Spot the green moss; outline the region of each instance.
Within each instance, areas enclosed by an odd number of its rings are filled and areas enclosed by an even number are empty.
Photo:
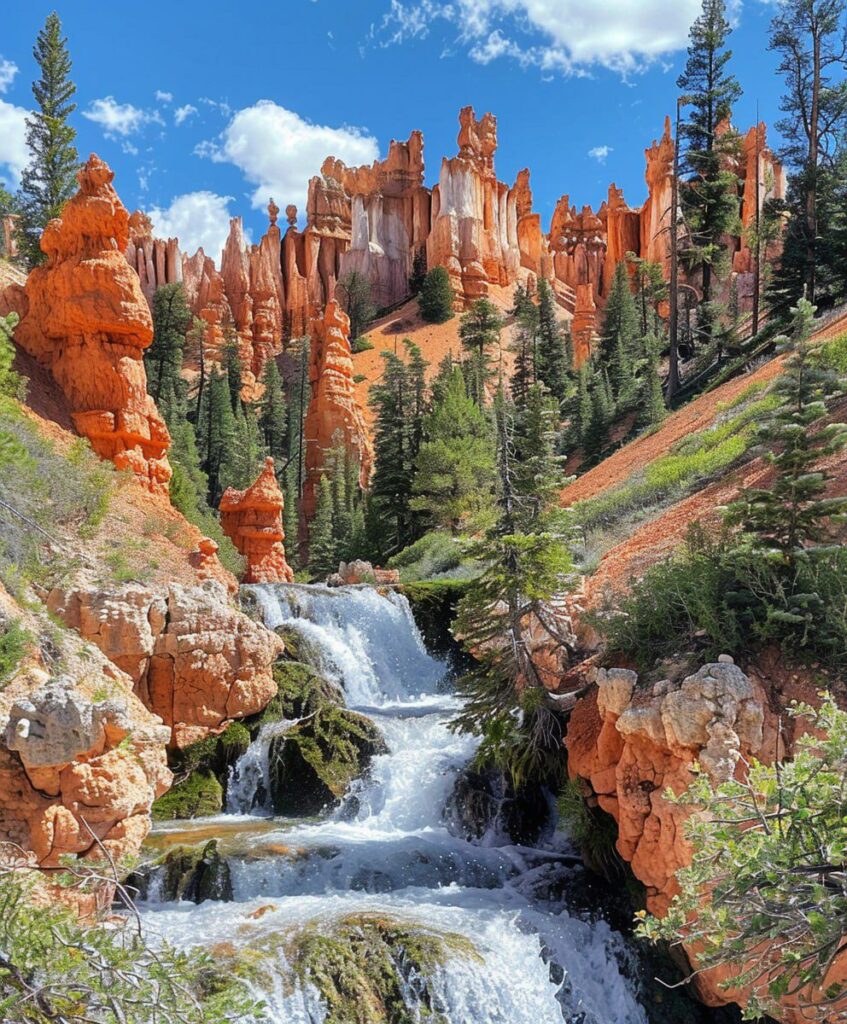
[[[352,915],[339,921],[329,934],[306,929],[288,943],[287,959],[302,982],[315,985],[327,1005],[326,1024],[446,1024],[447,1019],[434,999],[429,980],[438,967],[452,957],[482,960],[471,942],[456,933],[441,933],[376,915]]]
[[[365,772],[373,757],[387,750],[381,734],[375,725],[364,716],[327,702],[308,714],[303,720],[272,741],[269,750],[271,797],[275,812],[282,815],[313,815],[338,803],[354,780]]]
[[[222,811],[224,793],[220,781],[209,771],[196,770],[174,786],[154,803],[152,809],[152,816],[154,820],[186,819],[217,814]]]
[[[617,825],[613,817],[597,807],[590,807],[584,797],[580,783],[576,780],[567,780],[563,786],[557,800],[560,826],[578,847],[588,868],[611,880],[618,880],[625,875],[623,863],[616,849],[618,834]]]
[[[310,665],[295,661],[279,659],[274,666],[273,674],[277,687],[277,693],[258,718],[258,724],[283,719],[298,719],[310,714],[327,704],[344,705],[343,691],[338,686],[315,671]]]
[[[154,878],[160,898],[169,901],[185,900],[199,903],[207,899],[220,900],[231,900],[233,895],[229,866],[218,850],[217,839],[192,846],[181,846],[172,848],[150,863],[130,874],[126,880],[126,885],[143,899],[148,897]]]

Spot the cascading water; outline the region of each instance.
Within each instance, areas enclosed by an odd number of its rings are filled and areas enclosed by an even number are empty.
[[[312,925],[323,929],[352,915],[370,914],[465,937],[474,955],[450,955],[427,981],[428,998],[441,1017],[422,1016],[414,984],[406,997],[411,1020],[437,1019],[456,1024],[644,1024],[646,1019],[625,973],[629,954],[623,940],[602,921],[589,923],[535,898],[536,883],[562,862],[564,851],[552,847],[536,850],[494,843],[473,844],[449,833],[442,815],[457,775],[474,753],[474,740],[453,734],[447,725],[459,704],[451,694],[444,664],[428,655],[404,597],[382,597],[374,589],[263,585],[247,588],[269,626],[295,629],[320,657],[323,671],[343,687],[349,707],[366,712],[382,730],[390,752],[376,758],[367,778],[355,784],[344,805],[335,815],[317,822],[277,821],[252,831],[246,818],[238,855],[229,858],[234,903],[148,904],[144,914],[149,928],[178,944],[233,942],[260,946],[269,937]],[[286,953],[276,951],[281,981],[262,990],[272,1020],[281,1024],[323,1024],[329,1012],[314,986],[287,977]],[[229,811],[243,813],[253,809],[255,790],[267,787],[267,750],[271,739],[291,723],[266,726],[236,766],[229,785]]]

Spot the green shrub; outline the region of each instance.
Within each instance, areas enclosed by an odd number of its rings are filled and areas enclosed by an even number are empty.
[[[351,350],[354,355],[365,351],[373,350],[375,345],[365,336],[359,336],[361,337],[354,338],[351,343]]]
[[[827,695],[819,711],[802,705],[793,711],[806,719],[813,732],[799,738],[792,760],[769,766],[752,759],[745,778],[716,783],[700,772],[683,795],[669,798],[707,813],[691,816],[685,829],[694,849],[691,865],[676,874],[681,890],[662,921],[642,916],[641,934],[651,938],[692,944],[698,970],[720,966],[732,967],[727,984],[752,991],[744,1016],[753,1019],[770,1012],[780,1018],[779,1001],[788,993],[796,993],[801,1018],[807,1008],[809,1020],[843,1021],[847,1003],[847,989],[842,981],[832,983],[827,970],[847,939],[847,894],[843,883],[847,852],[847,798],[843,781],[847,773],[847,712],[839,709],[832,697]],[[812,1010],[807,986],[817,986],[830,982]]]
[[[453,310],[454,294],[447,269],[442,266],[436,266],[426,274],[418,298],[418,302],[420,313],[423,319],[432,323],[442,323],[452,318]]]
[[[847,331],[833,339],[824,343],[814,354],[815,361],[843,376],[847,376]]]
[[[578,780],[570,779],[564,783],[557,797],[557,806],[559,818],[559,826],[578,847],[588,867],[607,878],[620,877],[623,873],[623,864],[616,848],[618,833],[617,825],[613,817],[598,807],[590,807],[587,803]]]
[[[0,680],[0,684],[6,683],[14,674],[27,651],[34,644],[34,637],[22,627],[19,620],[13,619],[0,626]]]
[[[410,582],[429,579],[434,577],[448,575],[453,570],[459,567],[462,561],[463,547],[461,542],[446,531],[431,531],[390,558],[387,564],[389,568],[399,569],[403,582]]]

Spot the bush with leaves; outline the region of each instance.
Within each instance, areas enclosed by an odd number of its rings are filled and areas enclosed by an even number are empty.
[[[423,319],[432,323],[442,323],[452,318],[453,312],[454,294],[446,268],[438,266],[428,271],[423,279],[418,298],[418,302],[420,313]]]
[[[670,799],[707,813],[691,816],[686,830],[693,849],[691,865],[676,874],[681,889],[662,920],[642,916],[641,933],[649,938],[683,942],[694,948],[697,970],[721,966],[733,967],[732,986],[752,991],[744,1013],[749,1020],[766,1013],[778,1013],[779,999],[789,996],[803,1008],[817,1007],[808,1019],[842,1021],[847,1013],[847,988],[830,969],[835,959],[847,953],[847,713],[828,694],[818,711],[803,705],[793,709],[814,732],[798,739],[792,759],[768,766],[752,759],[743,778],[714,783],[704,772],[697,773],[686,793]]]

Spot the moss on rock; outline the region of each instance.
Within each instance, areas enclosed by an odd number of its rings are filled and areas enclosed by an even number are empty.
[[[154,889],[160,900],[169,901],[184,900],[199,903],[208,900],[232,901],[233,895],[230,869],[226,859],[219,853],[217,839],[193,846],[182,846],[171,849],[152,862],[129,875],[125,884],[136,891],[141,899],[147,899]]]
[[[223,788],[218,778],[210,771],[197,769],[174,785],[152,805],[152,816],[154,820],[164,820],[187,819],[218,814],[222,811],[224,796]]]

